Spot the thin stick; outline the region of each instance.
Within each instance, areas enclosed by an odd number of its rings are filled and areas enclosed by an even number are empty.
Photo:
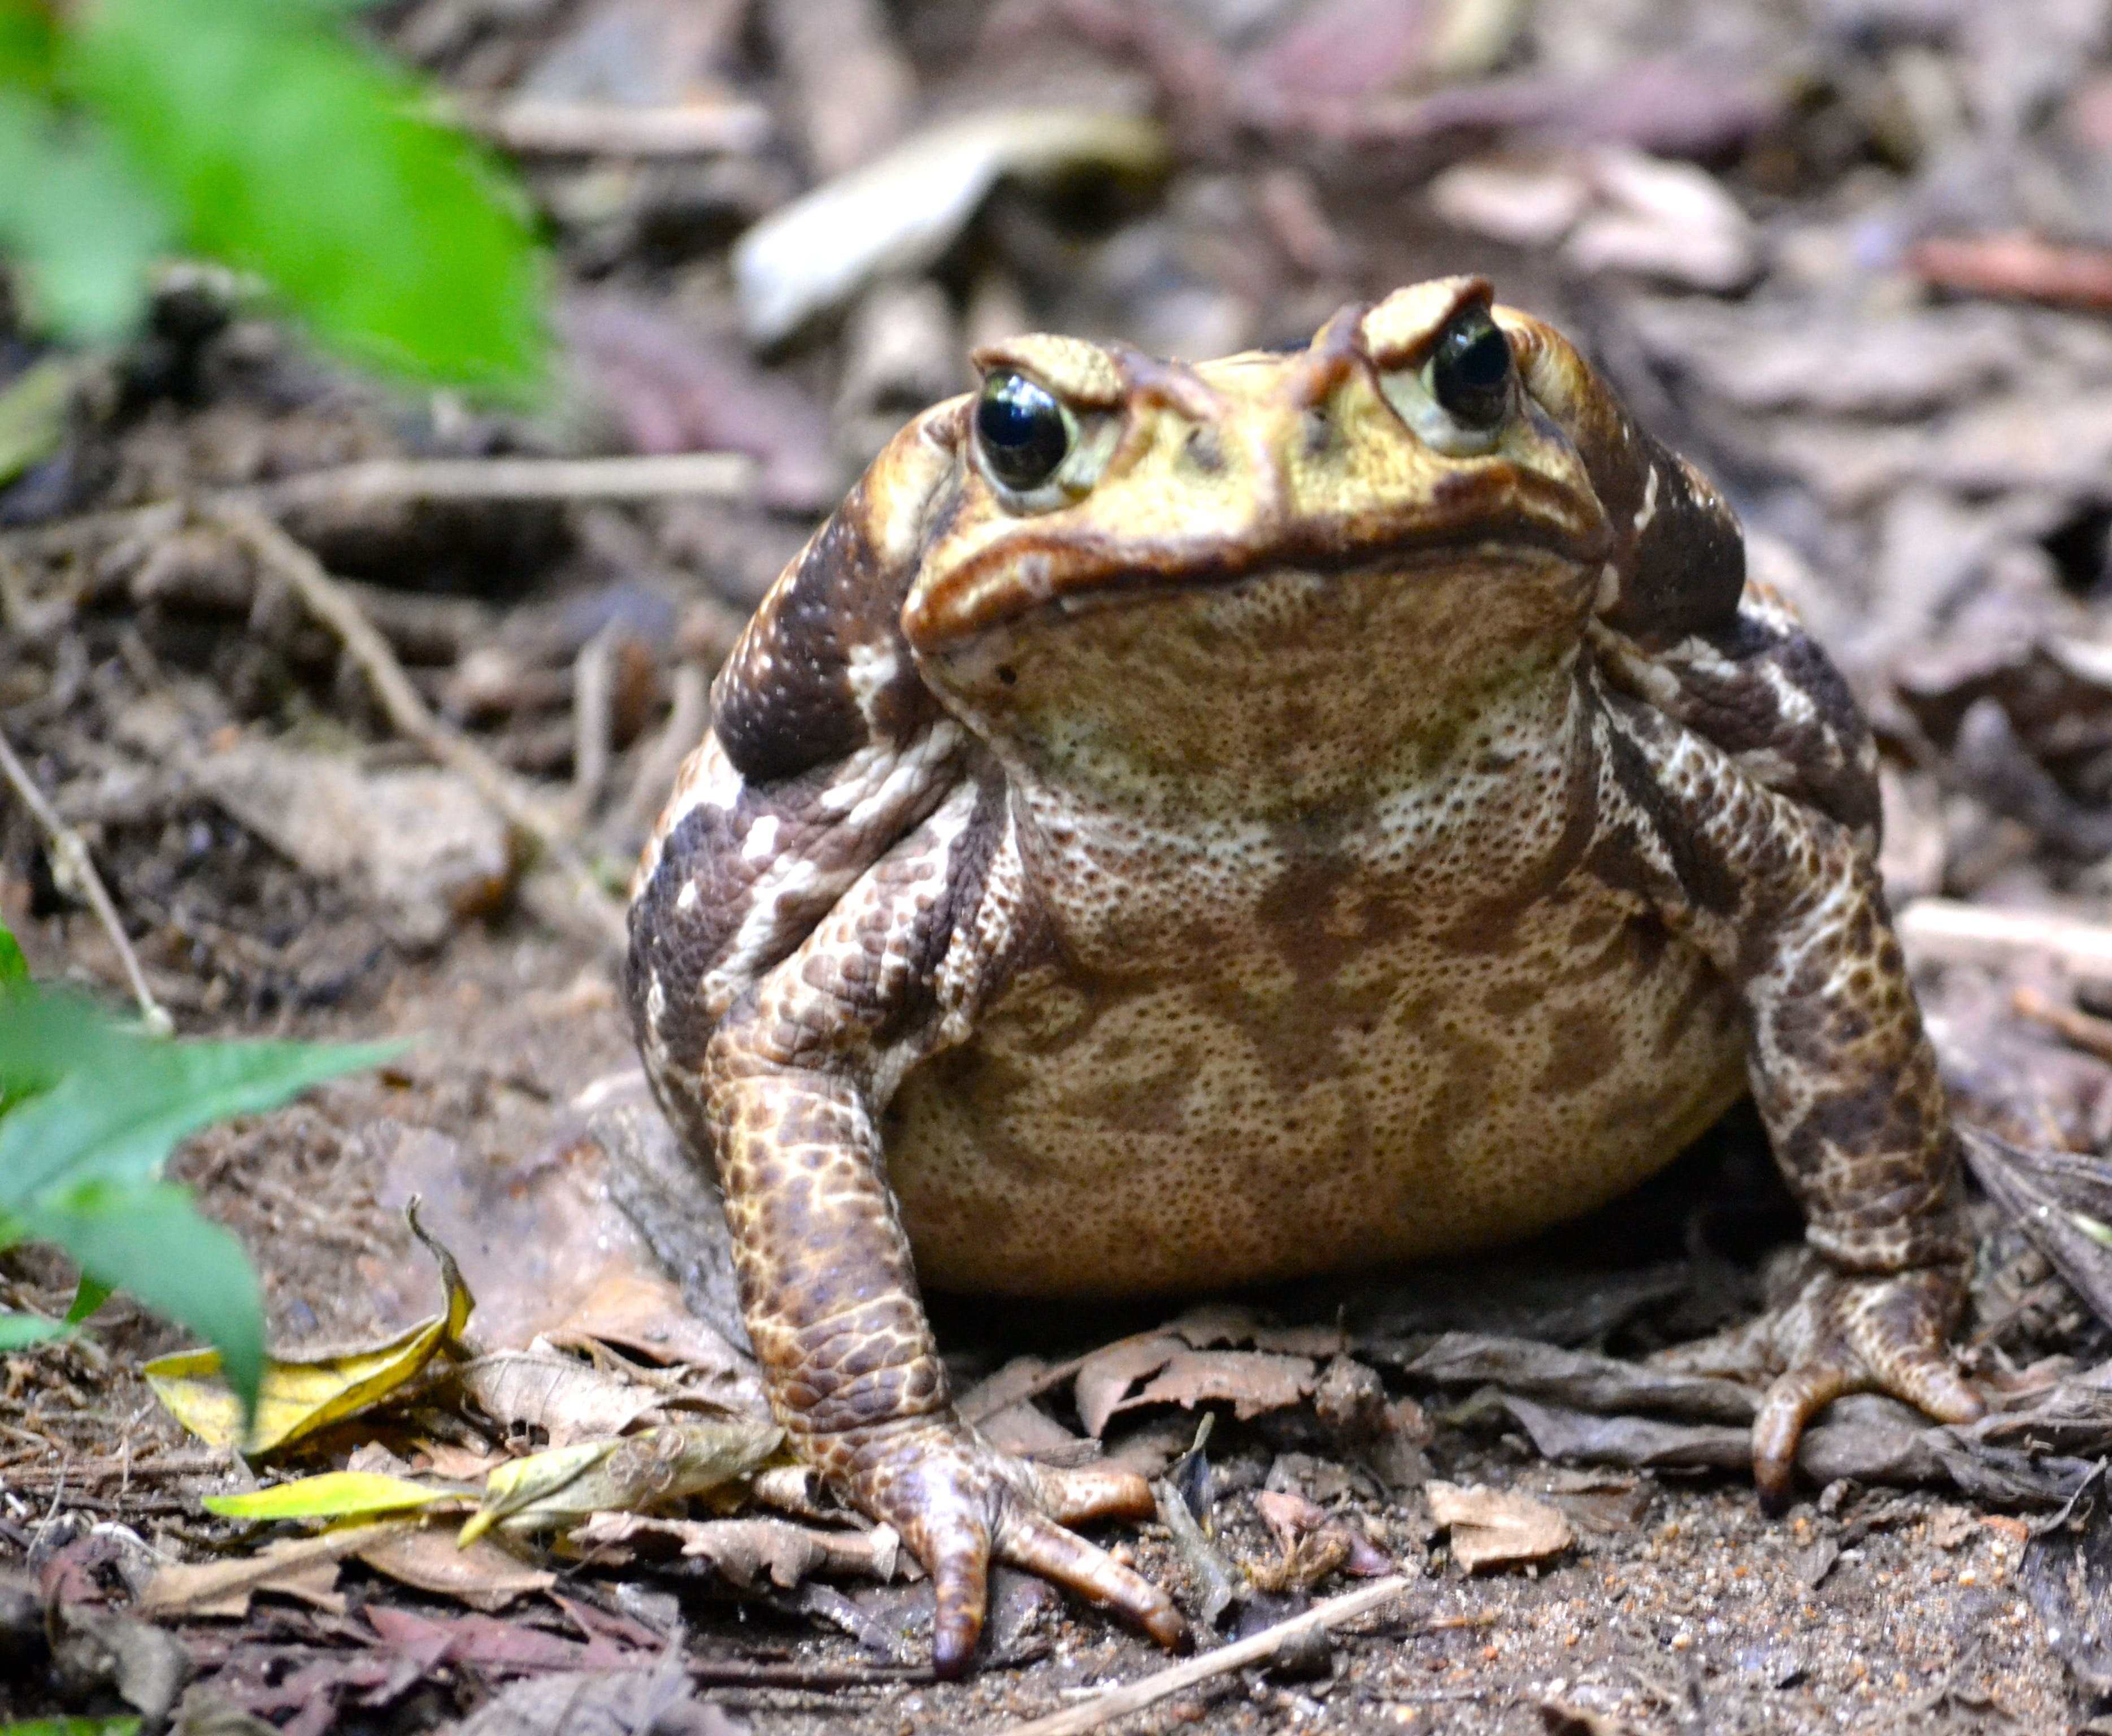
[[[200,513],[239,506],[273,517],[300,505],[385,500],[642,500],[685,498],[740,499],[750,493],[758,469],[753,459],[737,453],[706,452],[582,458],[380,459],[315,470],[258,486],[213,490],[195,497]],[[98,540],[166,534],[180,526],[190,507],[178,499],[78,516],[0,536],[0,545],[25,555],[49,555]]]
[[[157,1035],[167,1036],[175,1030],[172,1018],[154,997],[114,904],[80,833],[66,823],[42,791],[4,735],[0,731],[0,772],[43,829],[64,876],[82,892],[115,948],[145,1025]]]
[[[2057,915],[1998,909],[1941,898],[1920,898],[1901,909],[1896,921],[1900,940],[1909,952],[1921,959],[1944,963],[2002,964],[2023,953],[2050,953],[2075,974],[2099,978],[2112,977],[2112,926]]]
[[[709,721],[708,682],[703,669],[686,661],[677,667],[673,676],[671,704],[667,723],[639,762],[631,785],[614,818],[604,827],[604,834],[619,837],[649,824],[665,801],[682,762],[701,740]]]
[[[1004,1736],[1080,1736],[1208,1679],[1272,1658],[1285,1643],[1317,1631],[1327,1631],[1377,1608],[1407,1588],[1410,1582],[1404,1575],[1394,1575],[1322,1603],[1241,1641],[1176,1665],[1138,1681],[1111,1688],[1096,1697],[1048,1715],[1008,1728]]]
[[[590,814],[607,780],[612,752],[615,663],[623,638],[619,624],[612,622],[589,637],[575,658],[573,672],[574,777],[568,802],[571,818],[582,824]]]
[[[378,499],[484,500],[651,499],[673,497],[740,498],[751,490],[758,471],[754,459],[738,453],[704,452],[580,458],[380,459],[311,471],[254,490],[229,491],[235,499],[271,510],[321,502]]]
[[[767,144],[772,130],[770,112],[762,104],[735,101],[644,106],[521,98],[495,106],[460,104],[462,119],[476,132],[515,153],[663,158],[751,153]]]
[[[2112,1061],[2112,1022],[2058,1004],[2037,989],[2021,985],[2013,991],[2012,1007],[2016,1014],[2048,1027],[2070,1045],[2099,1059]]]
[[[433,713],[409,679],[391,648],[345,589],[330,576],[307,549],[250,507],[222,503],[210,508],[206,515],[240,540],[294,590],[312,615],[333,631],[367,680],[391,725],[438,762],[460,774],[507,820],[535,839],[567,876],[600,934],[619,945],[623,932],[621,909],[578,855],[567,833],[523,785],[481,749],[450,727]]]

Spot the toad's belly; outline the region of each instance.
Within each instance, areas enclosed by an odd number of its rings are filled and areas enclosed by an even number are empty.
[[[1501,951],[1461,953],[1409,936],[1363,950],[1320,977],[1292,960],[1258,960],[1153,985],[1025,978],[990,1009],[971,1042],[913,1071],[890,1108],[889,1168],[924,1283],[935,1288],[1026,1295],[1108,1295],[1213,1287],[1459,1251],[1526,1234],[1604,1204],[1669,1160],[1742,1091],[1745,1034],[1733,997],[1706,963],[1657,926],[1588,900],[1563,900],[1532,916]]]

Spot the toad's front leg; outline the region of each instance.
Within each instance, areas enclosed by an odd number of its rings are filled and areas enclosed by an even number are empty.
[[[1148,1515],[1154,1504],[1144,1479],[1122,1473],[1042,1469],[994,1450],[957,1416],[918,1292],[909,1248],[885,1175],[877,1117],[907,1065],[950,1039],[1011,944],[1016,900],[987,896],[993,864],[969,823],[993,818],[964,791],[879,861],[791,956],[762,978],[717,1028],[694,1080],[726,1199],[746,1320],[778,1415],[803,1455],[863,1511],[896,1528],[935,1581],[934,1665],[943,1676],[967,1668],[984,1622],[989,1565],[1001,1561],[1037,1573],[1118,1611],[1170,1646],[1186,1630],[1164,1592],[1065,1528],[1088,1518]]]
[[[1749,1024],[1748,1078],[1783,1173],[1806,1210],[1809,1267],[1795,1296],[1751,1324],[1672,1353],[1666,1360],[1688,1369],[1770,1377],[1753,1431],[1756,1483],[1771,1506],[1787,1501],[1800,1436],[1809,1420],[1834,1397],[1858,1390],[1887,1392],[1947,1423],[1973,1421],[1984,1407],[1956,1368],[1949,1340],[1964,1303],[1970,1246],[1963,1215],[1958,1140],[1878,877],[1873,834],[1764,785],[1718,747],[1642,705],[1618,704],[1609,751],[1630,769],[1636,868],[1654,860],[1657,908],[1712,956],[1744,1002]]]

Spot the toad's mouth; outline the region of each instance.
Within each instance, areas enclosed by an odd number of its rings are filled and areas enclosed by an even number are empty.
[[[1500,505],[1478,499],[1473,510],[1404,512],[1397,515],[1252,523],[1236,535],[1180,539],[1122,538],[1065,523],[1059,513],[1042,524],[1029,522],[962,563],[920,581],[904,604],[902,620],[911,645],[922,654],[942,653],[996,629],[1198,592],[1223,590],[1277,576],[1329,577],[1386,572],[1407,576],[1454,572],[1483,564],[1506,567],[1536,555],[1576,569],[1596,568],[1611,545],[1608,524],[1596,507],[1545,483],[1545,495],[1520,485],[1527,477],[1504,477]]]

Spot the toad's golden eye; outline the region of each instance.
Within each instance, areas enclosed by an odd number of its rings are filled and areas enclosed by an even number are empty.
[[[997,480],[1010,489],[1026,493],[1048,481],[1061,467],[1072,444],[1072,424],[1060,403],[1044,387],[1022,374],[1008,371],[994,374],[984,383],[976,407],[975,427],[984,461]]]
[[[1509,343],[1484,306],[1476,304],[1460,311],[1440,334],[1430,359],[1430,390],[1440,406],[1463,426],[1482,430],[1492,429],[1502,421],[1509,408],[1513,360]]]

